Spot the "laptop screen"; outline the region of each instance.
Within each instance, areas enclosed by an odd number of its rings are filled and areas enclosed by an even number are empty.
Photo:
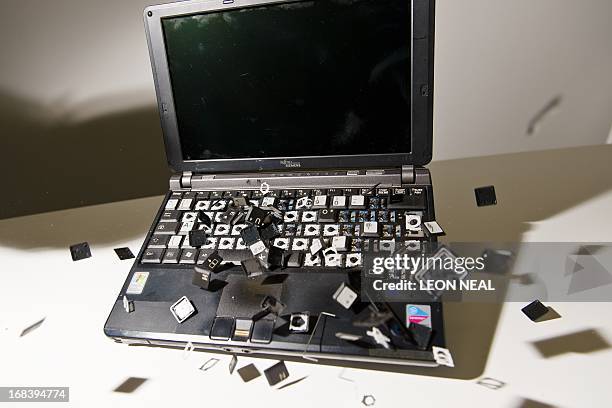
[[[286,3],[168,18],[163,18],[162,23],[183,159],[194,160],[240,158],[272,158],[403,153],[411,152],[411,51],[411,31],[410,0],[317,0],[295,3]]]

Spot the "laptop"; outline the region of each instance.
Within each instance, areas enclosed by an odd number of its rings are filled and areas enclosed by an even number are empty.
[[[167,193],[106,322],[104,334],[120,343],[193,348],[254,355],[295,357],[315,361],[336,361],[428,366],[438,365],[431,349],[445,345],[441,303],[374,302],[359,292],[366,253],[382,253],[405,247],[417,251],[436,238],[420,225],[435,219],[431,178],[426,166],[432,156],[434,0],[205,0],[156,5],[145,9],[144,18],[168,163],[173,171]],[[425,343],[414,336],[414,324],[428,332]]]

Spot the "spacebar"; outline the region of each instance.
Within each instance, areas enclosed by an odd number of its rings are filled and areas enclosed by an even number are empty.
[[[219,255],[223,258],[224,261],[228,262],[232,262],[238,264],[245,260],[253,257],[251,251],[247,249],[243,250],[229,249],[219,249],[218,251]]]

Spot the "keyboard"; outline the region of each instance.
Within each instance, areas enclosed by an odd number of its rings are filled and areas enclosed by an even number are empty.
[[[270,190],[265,196],[260,190],[171,192],[140,259],[142,264],[201,264],[215,252],[227,263],[239,264],[272,251],[283,251],[284,267],[330,267],[351,268],[361,266],[363,252],[392,252],[402,247],[412,250],[419,250],[428,233],[421,227],[427,203],[425,187],[404,188],[373,188],[313,189]],[[191,239],[199,239],[198,245],[192,244]]]

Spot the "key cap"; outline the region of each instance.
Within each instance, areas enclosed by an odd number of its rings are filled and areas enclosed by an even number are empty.
[[[167,264],[174,264],[178,263],[180,251],[179,249],[167,249],[165,253],[162,263]]]
[[[159,223],[156,227],[154,232],[155,234],[170,235],[175,235],[178,230],[179,223],[175,222],[165,222],[163,223]]]
[[[332,239],[332,247],[336,248],[339,251],[346,251],[348,248],[348,238],[345,236],[334,236]]]
[[[284,198],[295,198],[295,191],[293,190],[282,190],[281,195]]]
[[[183,236],[179,235],[175,235],[171,236],[168,243],[168,247],[171,248],[180,248],[182,240],[183,240]]]
[[[346,206],[346,196],[334,196],[332,202],[332,208],[341,209],[345,208]]]
[[[236,264],[240,264],[242,261],[253,258],[253,255],[250,250],[246,249],[222,249],[218,251],[218,252],[225,262],[230,262]]]
[[[361,195],[352,195],[351,198],[349,208],[354,209],[365,209],[365,196]]]
[[[288,253],[288,257],[287,266],[291,268],[294,267],[301,267],[303,262],[304,257],[304,253],[303,252],[299,252],[293,251],[295,252],[290,252]]]
[[[345,188],[344,191],[344,195],[349,196],[354,195],[358,195],[359,193],[359,189],[354,188],[350,189],[351,188]]]
[[[194,200],[190,198],[186,199],[182,199],[179,203],[178,208],[178,210],[181,210],[186,211],[191,209]]]
[[[154,235],[150,238],[148,247],[151,248],[166,248],[170,238],[170,236],[166,235]]]
[[[174,211],[170,210],[172,211],[164,211],[160,219],[160,222],[169,222],[178,221],[181,213],[180,211]]]
[[[144,253],[141,259],[141,263],[159,263],[161,262],[164,251],[163,249],[151,248],[147,248],[144,252]]]
[[[165,209],[168,210],[175,210],[177,205],[179,201],[178,199],[169,199],[166,204]]]
[[[409,189],[409,193],[399,196],[391,196],[388,205],[388,209],[399,209],[418,210],[422,210],[426,209],[426,200],[425,193],[424,189],[420,188],[415,188],[413,189]]]
[[[379,235],[378,228],[378,223],[376,222],[365,222],[362,231],[362,235],[365,236],[377,237]]]
[[[179,263],[184,264],[195,264],[195,262],[197,258],[197,250],[195,249],[183,249],[180,258]]]
[[[303,211],[302,213],[301,222],[304,223],[313,223],[317,221],[317,217],[318,213],[317,211]]]
[[[193,229],[195,224],[195,222],[191,221],[189,222],[184,222],[181,224],[180,231],[181,234],[186,233],[187,233]]]
[[[332,223],[336,222],[337,218],[337,210],[321,209],[318,214],[318,219],[320,223]]]
[[[327,206],[327,195],[318,195],[314,197],[312,208],[315,209],[319,209],[326,208]]]
[[[261,205],[262,207],[271,206],[275,206],[276,200],[276,198],[274,197],[263,197],[261,200]]]
[[[207,200],[210,196],[210,192],[208,191],[205,191],[201,192],[197,192],[196,197],[199,200]]]

